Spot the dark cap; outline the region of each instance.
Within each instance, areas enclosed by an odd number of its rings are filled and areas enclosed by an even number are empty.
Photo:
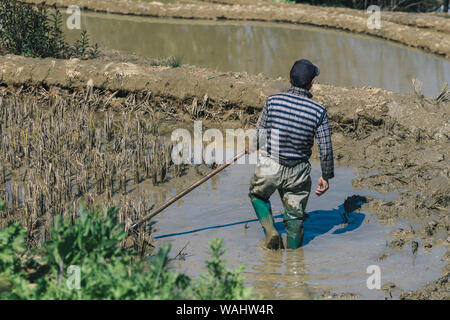
[[[306,59],[302,59],[295,62],[291,69],[290,74],[290,80],[292,85],[298,87],[304,87],[310,83],[314,78],[320,74],[320,70],[318,66]]]

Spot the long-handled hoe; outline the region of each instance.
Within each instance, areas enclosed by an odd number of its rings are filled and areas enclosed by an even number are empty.
[[[176,201],[196,188],[208,180],[212,177],[226,168],[231,164],[236,161],[240,158],[247,152],[242,151],[237,154],[232,158],[228,160],[224,163],[218,167],[207,174],[199,180],[188,187],[173,197],[169,199],[162,205],[147,216],[132,225],[131,228],[133,230],[137,233],[137,227],[154,217],[161,212],[166,208]]]

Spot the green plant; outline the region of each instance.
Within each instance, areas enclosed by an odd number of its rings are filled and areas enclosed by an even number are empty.
[[[86,58],[91,58],[98,55],[98,49],[89,45],[88,38],[85,31],[81,34],[81,39],[76,41],[72,46],[65,42],[62,30],[63,19],[59,10],[49,13],[45,7],[41,5],[36,7],[14,0],[0,0],[0,47],[2,52],[33,57],[40,57],[69,58],[73,57]]]
[[[47,252],[47,261],[51,267],[58,266],[58,271],[68,265],[74,265],[87,260],[87,259],[104,260],[123,255],[123,248],[118,245],[126,236],[123,226],[119,224],[118,217],[118,206],[111,209],[106,209],[102,215],[100,211],[88,211],[82,206],[79,211],[79,216],[73,224],[69,219],[63,220],[61,215],[55,217],[52,232],[52,240],[45,242],[44,246]]]
[[[73,221],[69,218],[65,220],[57,215],[52,230],[52,239],[44,243],[41,247],[28,251],[25,246],[26,230],[18,223],[11,224],[7,227],[0,230],[0,299],[244,299],[253,297],[251,288],[244,288],[241,274],[243,266],[234,271],[225,269],[225,262],[221,259],[224,253],[222,241],[216,239],[210,244],[212,259],[206,262],[208,273],[199,279],[192,279],[187,276],[171,270],[168,265],[168,256],[171,244],[165,244],[150,260],[137,258],[132,251],[126,250],[120,245],[126,236],[124,226],[118,223],[118,207],[110,209],[89,211],[84,208],[80,208],[79,217]],[[78,278],[74,278],[70,270],[75,267],[78,271]]]
[[[182,57],[176,56],[172,56],[167,58],[154,60],[150,63],[150,65],[155,66],[169,66],[173,68],[176,68],[181,66],[182,64]]]
[[[27,292],[29,289],[29,281],[27,278],[26,269],[34,264],[36,266],[35,260],[31,258],[26,257],[26,245],[25,247],[26,230],[18,223],[14,223],[0,231],[0,298],[4,294],[8,295],[12,292],[16,291],[20,292],[21,291]]]
[[[236,270],[229,270],[225,268],[226,264],[222,256],[227,252],[223,248],[223,243],[220,239],[216,238],[210,243],[210,252],[212,259],[206,261],[206,264],[208,272],[206,275],[201,276],[194,288],[194,293],[197,298],[202,299],[249,299],[252,295],[252,288],[245,288],[243,284],[243,278],[241,275],[246,266],[241,266]]]

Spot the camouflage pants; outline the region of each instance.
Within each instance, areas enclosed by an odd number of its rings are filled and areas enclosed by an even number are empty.
[[[310,175],[311,169],[311,164],[307,161],[303,162],[293,167],[289,167],[278,164],[275,160],[260,155],[259,163],[256,165],[255,172],[251,180],[249,194],[250,197],[255,197],[264,201],[268,201],[271,195],[278,189],[285,211],[283,219],[285,223],[292,220],[304,220],[304,213],[310,193],[311,185],[311,179]]]

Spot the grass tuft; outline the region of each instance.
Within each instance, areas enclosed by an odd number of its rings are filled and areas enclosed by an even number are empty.
[[[151,61],[150,65],[153,66],[163,66],[175,68],[179,67],[183,64],[182,63],[183,58],[179,56],[170,56],[172,57],[158,59]]]

